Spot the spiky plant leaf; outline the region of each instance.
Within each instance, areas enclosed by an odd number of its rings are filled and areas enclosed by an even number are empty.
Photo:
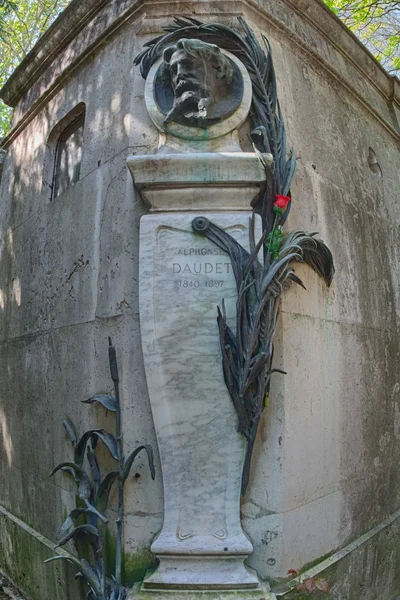
[[[116,401],[114,397],[110,394],[98,394],[88,399],[81,402],[91,404],[96,404],[96,403],[100,404],[109,411],[116,412]]]
[[[303,239],[300,244],[302,250],[302,254],[299,260],[300,260],[312,268],[325,282],[328,287],[330,287],[335,272],[332,255],[329,249],[322,240],[309,236]]]
[[[76,464],[82,465],[85,454],[86,446],[88,442],[91,438],[97,438],[102,440],[109,450],[112,457],[116,460],[118,460],[118,449],[117,442],[114,436],[102,429],[93,429],[95,430],[90,430],[84,433],[78,442],[75,448],[74,459]]]
[[[92,589],[94,594],[96,595],[96,591],[97,583],[101,589],[101,577],[99,577],[99,574],[86,559],[82,558],[81,561],[82,569],[86,575],[86,578],[90,577],[89,584],[90,585]],[[96,586],[94,585],[92,584],[96,584]]]
[[[81,569],[81,561],[77,558],[73,557],[72,555],[68,556],[62,555],[57,555],[45,560],[44,563],[49,563],[56,560],[66,560],[70,562],[75,565],[78,569]]]
[[[74,524],[74,520],[79,518],[82,515],[87,515],[94,514],[98,517],[98,511],[93,507],[89,506],[86,508],[76,508],[72,510],[65,520],[63,524],[56,534],[56,542],[59,542],[66,534]]]
[[[83,464],[84,456],[85,456],[86,448],[88,442],[91,438],[98,439],[94,434],[104,431],[101,429],[97,429],[95,430],[90,430],[84,433],[81,437],[77,443],[75,447],[74,456],[75,463],[80,466]]]
[[[74,463],[62,463],[53,469],[53,470],[50,476],[54,475],[59,470],[66,472],[73,476],[74,480],[78,485],[78,492],[79,498],[85,502],[88,512],[99,518],[106,523],[109,521],[90,503],[94,495],[94,490],[89,478],[84,470]]]
[[[96,573],[84,559],[80,560],[71,555],[68,556],[58,555],[50,558],[44,561],[44,563],[48,563],[57,560],[66,560],[75,565],[82,574],[82,575],[94,591],[95,595],[94,597],[98,598],[101,593],[101,586],[100,581]]]
[[[69,530],[74,524],[73,517],[72,519],[72,514],[69,514],[63,524],[56,534],[56,541],[57,543],[66,535]]]
[[[100,475],[100,471],[97,459],[95,455],[88,446],[87,451],[87,457],[91,471],[92,476],[95,486],[96,490],[97,490],[100,483],[101,476]]]
[[[283,241],[276,259],[271,260],[268,252],[263,264],[259,262],[258,256],[260,247],[255,243],[254,231],[249,231],[251,254],[239,249],[237,242],[233,242],[229,234],[203,217],[196,217],[202,226],[193,229],[227,251],[231,260],[238,289],[238,295],[236,305],[236,333],[228,326],[223,302],[222,310],[218,308],[217,322],[219,327],[224,379],[238,416],[238,431],[246,436],[248,443],[243,472],[242,485],[242,494],[244,494],[248,483],[251,458],[256,434],[268,391],[272,370],[273,340],[276,329],[280,298],[286,283],[292,281],[304,287],[301,281],[295,274],[292,267],[294,261],[307,262],[328,282],[332,274],[333,264],[330,253],[314,239],[314,235],[299,231],[289,234]],[[249,227],[254,228],[255,221],[253,217]],[[265,230],[261,239],[265,240]]]
[[[78,491],[79,498],[83,500],[84,501],[89,500],[92,496],[93,492],[93,488],[88,476],[84,471],[80,477]]]
[[[146,444],[140,446],[133,451],[126,460],[124,466],[123,479],[126,480],[128,476],[133,463],[136,457],[142,450],[146,450],[150,470],[151,476],[154,481],[155,477],[155,472],[154,455],[153,450],[151,445]]]
[[[108,506],[109,495],[113,484],[119,475],[119,471],[113,471],[108,473],[101,482],[99,488],[97,495],[96,502],[98,509],[101,513],[105,512]]]
[[[84,524],[85,525],[80,525],[76,527],[70,532],[65,535],[58,542],[59,547],[65,544],[72,539],[76,539],[80,537],[88,538],[92,543],[96,540],[94,539],[99,537],[99,533],[97,528],[92,525]]]
[[[128,592],[127,589],[122,587],[121,589],[120,587],[119,591],[116,590],[112,593],[114,593],[114,599],[117,600],[125,600],[127,597]],[[110,600],[113,600],[113,597],[111,596]]]
[[[87,500],[85,500],[85,504],[88,510],[88,514],[93,515],[94,515],[99,518],[99,519],[105,523],[108,523],[108,519],[97,510],[95,506],[94,506]]]
[[[68,462],[63,462],[56,466],[52,471],[48,477],[52,477],[57,471],[62,470],[62,471],[70,474],[74,478],[75,482],[79,483],[81,478],[86,475],[85,471],[78,465],[74,463]]]
[[[62,417],[62,422],[66,432],[71,441],[74,446],[76,446],[78,439],[78,437],[75,428],[73,424],[69,419],[63,418]]]
[[[292,281],[299,285],[300,286],[305,290],[307,290],[307,289],[301,279],[293,272],[288,275],[287,279]]]

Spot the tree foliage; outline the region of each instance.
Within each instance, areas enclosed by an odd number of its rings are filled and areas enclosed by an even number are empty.
[[[69,4],[70,0],[0,0],[0,86],[1,88],[14,70],[62,10]],[[0,110],[0,138],[4,136],[9,129],[12,110],[1,101]]]
[[[324,0],[327,4],[362,41],[389,72],[400,74],[400,0]],[[0,0],[0,88],[44,32],[65,7],[69,4],[70,0]],[[10,126],[12,110],[0,101],[0,138],[6,134]]]
[[[400,75],[400,0],[325,0],[326,3],[339,17],[359,38],[390,73]]]

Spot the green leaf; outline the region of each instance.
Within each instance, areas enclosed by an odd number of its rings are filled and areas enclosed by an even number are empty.
[[[116,399],[112,395],[108,394],[99,394],[81,402],[85,403],[92,404],[98,403],[105,407],[108,411],[116,412]]]
[[[69,556],[58,555],[50,558],[44,561],[44,563],[49,563],[56,560],[66,560],[74,564],[82,575],[97,594],[101,594],[101,584],[96,572],[94,570],[85,559],[80,560],[71,555]]]
[[[395,74],[400,68],[399,52],[400,42],[400,35],[398,9],[398,0],[359,0],[352,2],[345,0],[324,0],[330,9],[349,27],[380,62],[387,71]]]
[[[304,581],[303,580],[304,586],[307,592],[310,593],[314,592],[316,588],[316,584],[315,579],[314,577],[306,579]]]
[[[329,593],[329,587],[328,583],[326,579],[317,579],[316,581],[316,585],[317,589],[327,594]]]
[[[79,483],[78,492],[79,498],[85,501],[90,499],[92,495],[93,491],[92,485],[86,473],[84,472],[85,473],[81,474]]]
[[[85,453],[87,442],[92,438],[97,438],[102,440],[109,450],[114,459],[118,460],[118,449],[117,442],[114,436],[110,434],[102,429],[93,429],[95,430],[90,430],[84,433],[78,442],[75,448],[74,459],[76,464],[82,465]]]
[[[143,450],[145,450],[147,454],[151,476],[154,481],[155,477],[155,472],[154,455],[153,450],[151,445],[146,444],[140,446],[134,450],[126,460],[124,466],[124,471],[123,476],[124,482],[128,476],[133,463],[137,455]]]
[[[99,515],[98,511],[90,505],[86,508],[76,508],[72,510],[57,533],[56,536],[56,542],[60,541],[74,524],[74,520],[78,518],[82,515],[93,514]],[[103,520],[105,518],[100,515]],[[104,522],[107,522],[106,518]]]
[[[93,538],[98,538],[99,534],[98,529],[92,525],[85,524],[76,527],[75,529],[67,534],[58,541],[59,546],[65,545],[69,540],[81,537],[87,537],[93,544]]]
[[[78,439],[78,437],[74,426],[72,422],[68,419],[62,418],[62,422],[67,434],[69,437],[73,445],[76,446]]]
[[[2,87],[7,79],[45,31],[64,8],[69,4],[70,0],[40,0],[40,4],[37,0],[19,0],[15,3],[8,0],[1,0],[0,5],[0,87]],[[0,139],[9,131],[12,110],[2,102],[0,102]]]
[[[119,472],[113,471],[106,475],[100,484],[99,489],[97,494],[96,503],[98,510],[103,514],[106,510],[108,505],[109,495],[113,484],[116,479],[119,475]]]
[[[48,477],[52,477],[57,471],[61,470],[73,476],[74,480],[78,483],[80,482],[80,478],[84,475],[86,475],[85,471],[78,465],[74,463],[67,462],[63,462],[56,466],[52,471]]]
[[[105,523],[108,523],[108,519],[99,512],[91,503],[86,500],[85,503],[89,512],[92,514],[96,515],[99,518]]]
[[[90,466],[93,479],[96,489],[98,489],[98,486],[100,482],[100,471],[98,463],[95,454],[91,451],[89,447],[87,449],[87,458]]]

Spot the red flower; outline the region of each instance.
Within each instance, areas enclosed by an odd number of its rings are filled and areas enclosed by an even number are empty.
[[[290,201],[290,198],[291,197],[279,194],[277,195],[276,196],[276,200],[273,205],[273,209],[276,214],[283,214],[285,211]]]

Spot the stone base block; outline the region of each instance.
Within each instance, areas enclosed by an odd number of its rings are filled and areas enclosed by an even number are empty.
[[[196,211],[219,210],[228,211],[249,210],[251,202],[258,193],[265,179],[265,171],[255,153],[235,152],[186,152],[177,154],[161,154],[128,156],[127,162],[137,187],[141,192],[143,199],[149,204],[152,212],[167,211]]]
[[[146,590],[141,586],[135,586],[128,597],[128,600],[219,600],[277,600],[275,594],[271,593],[267,584],[261,584],[257,590],[231,590],[227,591],[219,590],[200,591],[184,590],[158,590],[156,591]]]
[[[232,556],[225,558],[218,556],[207,557],[203,556],[161,556],[157,555],[160,560],[160,565],[153,574],[145,578],[142,586],[142,590],[188,590],[199,591],[241,589],[259,589],[259,583],[256,573],[244,565],[245,556]]]

